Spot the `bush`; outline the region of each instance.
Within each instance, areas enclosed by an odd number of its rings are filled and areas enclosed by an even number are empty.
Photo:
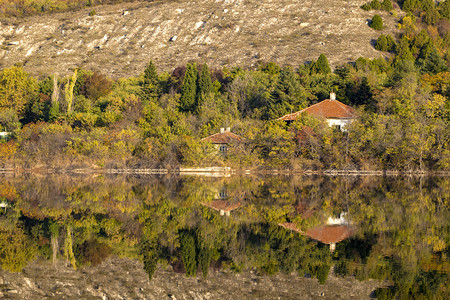
[[[384,0],[381,5],[382,9],[386,11],[390,11],[393,10],[393,6],[391,0]]]
[[[387,40],[385,35],[381,35],[377,40],[376,42],[375,49],[376,49],[380,51],[384,51],[384,52],[388,51]]]
[[[370,27],[376,30],[380,30],[383,29],[383,22],[382,18],[378,15],[375,15],[372,19],[371,24],[370,22]]]

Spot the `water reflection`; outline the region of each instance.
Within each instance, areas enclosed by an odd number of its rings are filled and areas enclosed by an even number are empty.
[[[343,177],[240,177],[220,178],[136,176],[118,177],[97,175],[76,177],[60,176],[41,176],[17,177],[3,175],[0,185],[0,261],[2,269],[14,272],[20,271],[35,257],[56,262],[62,258],[75,269],[99,264],[111,254],[140,259],[151,280],[158,264],[171,265],[174,271],[184,273],[188,276],[208,276],[209,270],[224,268],[237,272],[250,268],[257,269],[261,274],[288,273],[296,272],[301,276],[313,276],[323,284],[331,271],[340,276],[354,276],[360,280],[372,279],[389,280],[391,288],[377,290],[377,297],[382,298],[419,296],[432,297],[445,296],[449,270],[448,256],[449,178]]]

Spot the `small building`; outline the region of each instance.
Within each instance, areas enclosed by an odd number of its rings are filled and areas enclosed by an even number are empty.
[[[226,216],[230,216],[230,212],[237,209],[241,206],[241,203],[232,203],[226,200],[213,200],[210,202],[206,202],[201,204],[205,206],[213,209],[219,212],[221,216],[226,215]]]
[[[240,136],[231,132],[229,127],[226,128],[221,128],[219,133],[217,133],[202,139],[202,141],[204,141],[212,143],[219,151],[222,155],[226,155],[229,145],[234,144],[241,143],[244,139]]]
[[[345,131],[345,127],[352,122],[355,118],[355,110],[351,107],[342,103],[342,102],[336,100],[336,96],[334,92],[330,93],[330,98],[322,101],[297,112],[289,114],[279,118],[279,120],[283,120],[290,123],[296,120],[302,113],[306,113],[313,116],[322,118],[326,119],[327,122],[330,127],[334,127],[340,129],[341,131]]]

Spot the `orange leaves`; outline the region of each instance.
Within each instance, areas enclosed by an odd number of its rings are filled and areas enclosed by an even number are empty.
[[[0,143],[0,159],[4,160],[7,159],[11,158],[17,151],[17,144],[12,141],[10,141],[6,143]]]

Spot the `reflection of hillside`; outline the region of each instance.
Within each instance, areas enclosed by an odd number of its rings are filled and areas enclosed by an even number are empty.
[[[238,272],[251,268],[262,274],[288,273],[309,274],[324,283],[333,264],[335,274],[342,276],[356,276],[360,279],[373,278],[387,280],[407,291],[418,281],[429,283],[428,278],[436,280],[435,292],[439,292],[444,279],[433,273],[448,270],[448,260],[445,255],[448,248],[448,225],[449,182],[446,178],[428,179],[376,178],[282,177],[248,177],[208,178],[165,176],[123,176],[71,177],[54,175],[35,177],[4,176],[0,184],[0,202],[9,204],[0,211],[0,263],[4,269],[19,270],[35,257],[62,259],[68,258],[73,266],[80,267],[100,263],[110,254],[141,259],[149,276],[152,277],[158,265],[169,265],[189,276],[208,276],[209,270],[225,269]],[[348,211],[353,227],[324,225],[329,216],[336,217],[343,211]],[[224,218],[214,210],[232,211],[232,218]],[[414,278],[410,282],[398,281],[405,272]],[[334,255],[322,243],[328,244],[337,243]],[[278,223],[284,223],[289,230],[279,227]],[[303,231],[305,236],[290,231]]]

